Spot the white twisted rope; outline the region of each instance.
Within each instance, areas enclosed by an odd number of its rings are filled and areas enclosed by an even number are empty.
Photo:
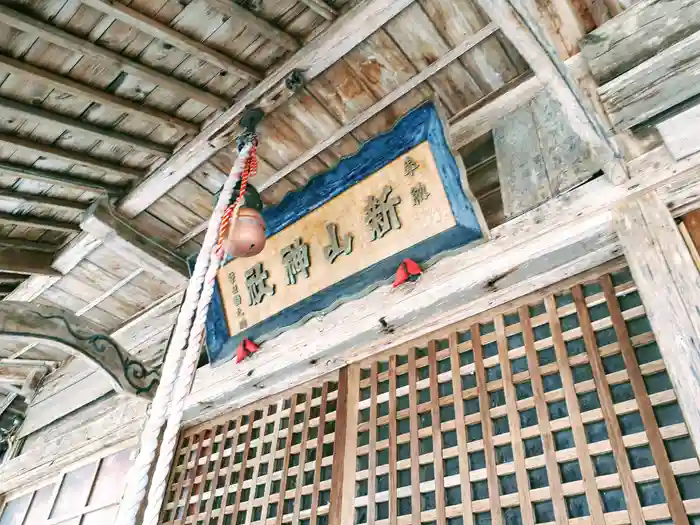
[[[190,280],[161,372],[161,378],[141,438],[139,452],[130,470],[125,490],[114,525],[135,525],[139,509],[145,498],[149,476],[158,448],[158,440],[162,427],[166,426],[148,497],[148,503],[142,524],[154,525],[158,524],[166,484],[182,418],[185,398],[193,378],[200,351],[207,311],[214,289],[214,281],[220,260],[216,248],[221,220],[233,194],[233,190],[241,175],[252,146],[247,143],[241,151],[222,190],[209,222],[208,228]]]

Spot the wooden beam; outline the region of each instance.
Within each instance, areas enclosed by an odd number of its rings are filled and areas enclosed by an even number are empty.
[[[23,179],[33,180],[86,191],[91,191],[99,193],[106,193],[110,195],[122,195],[126,189],[102,181],[83,178],[68,174],[48,171],[35,168],[0,162],[0,172],[9,174],[17,177]]]
[[[0,199],[11,200],[22,203],[35,205],[46,206],[74,211],[83,212],[88,208],[88,204],[67,199],[51,197],[44,195],[31,194],[24,192],[0,189]]]
[[[60,361],[50,360],[21,359],[20,359],[5,358],[0,360],[0,365],[10,367],[50,368],[55,367],[60,364]]]
[[[262,341],[262,351],[240,364],[227,363],[198,370],[187,405],[186,421],[203,419],[284,389],[404,343],[420,346],[435,331],[597,266],[620,255],[621,248],[615,234],[611,211],[621,202],[656,189],[662,190],[664,199],[676,208],[685,206],[685,197],[697,202],[700,191],[700,154],[677,162],[672,159],[665,148],[661,147],[631,162],[633,178],[623,185],[614,185],[603,176],[558,197],[492,230],[491,241],[439,262],[425,273],[418,285],[397,296],[390,285],[380,287],[360,300],[345,304],[320,318],[315,318],[268,341]],[[379,320],[383,316],[393,329],[391,336],[381,336]],[[254,374],[246,376],[254,367]]]
[[[494,21],[529,64],[533,71],[547,86],[559,101],[564,112],[569,118],[572,129],[591,150],[592,154],[612,181],[618,184],[627,178],[627,168],[617,147],[612,141],[598,115],[586,102],[579,87],[554,49],[552,43],[522,0],[476,0],[484,12]]]
[[[140,12],[121,3],[110,0],[85,0],[83,3],[99,11],[124,22],[142,32],[162,41],[166,42],[198,59],[212,64],[239,77],[250,80],[258,81],[262,79],[263,75],[250,66],[211,48]]]
[[[670,211],[658,193],[652,193],[621,204],[615,213],[615,225],[634,279],[642,299],[659,347],[696,449],[700,451],[700,359],[698,353],[698,342],[700,338],[700,276]]]
[[[44,157],[68,163],[81,165],[93,169],[98,170],[131,180],[141,178],[144,173],[138,170],[124,166],[117,165],[88,155],[62,149],[32,141],[24,138],[4,133],[0,133],[0,143],[34,153]]]
[[[15,274],[5,273],[0,273],[0,283],[7,284],[18,284],[22,282],[26,279],[26,276],[19,275]]]
[[[288,100],[293,94],[285,88],[285,81],[290,74],[297,70],[303,71],[307,83],[318,76],[411,4],[415,0],[363,0],[337,19],[330,28],[311,41],[244,95],[230,108],[216,118],[195,138],[136,186],[119,204],[118,211],[128,218],[132,218],[149,206],[222,148],[230,144],[239,132],[237,123],[240,116],[249,106],[257,104],[268,110]],[[236,5],[228,0],[216,0],[229,6]]]
[[[0,211],[0,224],[6,224],[23,226],[27,226],[39,229],[71,233],[77,233],[81,231],[79,226],[76,224],[68,222],[34,217],[29,215],[17,215]]]
[[[337,11],[322,0],[300,0],[308,7],[322,17],[329,21],[333,21],[338,15]]]
[[[64,31],[54,26],[4,6],[0,6],[0,22],[42,39],[53,44],[77,53],[94,57],[99,60],[111,61],[119,66],[127,73],[148,81],[183,97],[190,98],[208,106],[220,109],[228,107],[229,103],[215,95],[177,79],[173,76],[156,71],[148,66]]]
[[[276,26],[235,2],[226,0],[206,0],[206,3],[218,11],[230,17],[239,21],[248,27],[248,29],[261,35],[278,45],[291,51],[295,51],[299,49],[300,45],[297,40],[283,30]]]
[[[0,247],[7,248],[17,248],[30,251],[36,251],[43,252],[54,253],[61,247],[56,245],[48,243],[23,239],[7,238],[0,238]]]
[[[168,157],[173,151],[167,146],[146,140],[134,137],[112,130],[99,127],[84,121],[78,120],[45,110],[39,107],[24,104],[4,97],[0,97],[0,108],[4,108],[41,122],[62,126],[72,132],[95,139],[145,152],[160,157]]]
[[[98,201],[92,205],[81,220],[81,228],[121,255],[125,259],[131,261],[139,267],[173,285],[185,284],[189,274],[185,261],[181,258],[158,244],[148,237],[138,232],[123,219],[117,216],[105,201]]]
[[[679,160],[689,155],[700,151],[700,145],[697,139],[700,128],[700,102],[685,110],[663,121],[656,126],[666,146],[675,158]]]
[[[52,254],[13,248],[0,249],[0,271],[28,275],[55,276],[59,273],[51,267],[52,258]]]
[[[193,135],[199,133],[199,126],[158,110],[111,94],[103,90],[96,89],[90,86],[76,82],[68,78],[34,66],[4,55],[0,54],[0,66],[11,73],[24,76],[29,76],[59,91],[111,108],[141,117],[148,121],[169,127],[179,129],[188,134]]]

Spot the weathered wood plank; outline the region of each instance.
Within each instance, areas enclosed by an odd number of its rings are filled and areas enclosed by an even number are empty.
[[[493,130],[493,136],[497,160],[501,191],[505,217],[512,217],[531,209],[551,198],[553,194],[547,174],[547,171],[540,145],[534,114],[529,104],[511,113],[504,121]]]
[[[599,94],[614,128],[618,131],[624,131],[649,119],[700,93],[700,84],[696,80],[700,72],[700,30],[656,55],[599,88]]]
[[[107,203],[97,202],[90,209],[81,220],[81,228],[101,240],[128,260],[132,261],[150,273],[157,276],[170,283],[185,283],[188,272],[185,262],[181,258],[139,233],[112,212]]]
[[[599,83],[603,84],[626,72],[700,29],[700,2],[696,0],[644,0],[636,3],[615,17],[581,39],[581,52],[588,61],[592,75]]]
[[[81,230],[77,224],[62,221],[38,218],[30,215],[16,215],[4,212],[0,212],[0,224],[24,225],[47,230],[58,231],[72,233],[79,233]]]
[[[48,183],[84,191],[93,191],[101,193],[107,193],[111,195],[120,195],[124,193],[125,189],[111,184],[100,181],[72,175],[67,173],[60,173],[37,169],[35,168],[0,162],[0,172],[12,175],[22,179]]]
[[[245,78],[253,80],[262,80],[262,75],[246,64],[225,55],[154,19],[147,16],[138,11],[118,2],[111,2],[104,0],[86,0],[84,3],[108,15],[124,22],[157,39],[167,42],[181,50],[201,60],[207,61],[224,70]]]
[[[0,133],[0,142],[12,147],[38,155],[44,159],[54,160],[72,165],[77,164],[86,168],[108,173],[116,176],[122,179],[128,180],[141,178],[144,175],[142,171],[124,166],[120,166],[88,155],[74,152],[39,143],[28,139],[3,133]]]
[[[653,329],[669,375],[677,392],[677,397],[695,444],[700,443],[700,405],[696,402],[700,396],[700,362],[698,358],[697,341],[700,341],[700,315],[697,310],[700,275],[676,226],[672,216],[658,195],[649,195],[621,205],[615,215],[616,229]],[[695,288],[688,288],[689,284]]]
[[[88,206],[87,204],[66,199],[57,198],[44,195],[39,195],[18,191],[0,190],[0,199],[8,200],[26,204],[71,210],[72,211],[82,212],[86,210]]]
[[[238,4],[221,0],[207,0],[207,3],[217,10],[225,14],[230,17],[237,19],[243,22],[253,30],[288,50],[295,51],[301,46],[293,37],[281,29]]]
[[[74,81],[66,77],[4,55],[0,55],[0,66],[21,78],[27,76],[39,82],[66,94],[83,99],[87,105],[92,101],[112,109],[143,118],[148,121],[159,123],[169,129],[180,129],[190,134],[196,134],[199,130],[199,126],[149,106],[140,104],[99,89]]]
[[[228,102],[216,96],[169,75],[164,74],[141,63],[102,47],[98,46],[87,40],[82,39],[51,25],[4,6],[0,6],[0,21],[10,26],[25,32],[36,35],[43,39],[56,45],[77,53],[88,55],[99,60],[105,60],[119,65],[125,72],[147,80],[172,92],[200,102],[205,105],[220,109],[228,107]]]
[[[6,248],[0,251],[0,270],[3,271],[28,275],[56,276],[59,273],[50,266],[53,258],[53,254],[12,248]]]
[[[529,2],[524,6],[522,0],[478,0],[478,4],[503,31],[505,36],[513,43],[530,65],[537,76],[546,83],[554,96],[560,102],[563,112],[569,119],[572,129],[591,150],[593,156],[613,182],[619,183],[627,179],[627,168],[616,145],[611,141],[598,113],[588,106],[578,84],[573,78],[562,60],[557,56],[547,35],[529,9]]]
[[[238,133],[237,120],[247,107],[259,100],[263,108],[277,107],[291,96],[284,86],[285,79],[295,70],[304,70],[307,82],[319,75],[409,5],[414,0],[363,0],[336,20],[331,28],[309,43],[252,89],[229,109],[212,121],[201,134],[140,183],[119,205],[120,212],[130,218],[141,212],[220,149],[228,145]]]
[[[17,248],[32,251],[36,251],[52,253],[56,252],[60,246],[53,244],[37,241],[33,241],[22,239],[0,238],[0,247]]]
[[[338,14],[336,10],[324,1],[322,0],[300,0],[312,10],[327,20],[332,21],[336,18]]]
[[[661,122],[656,126],[665,144],[675,159],[679,160],[687,156],[700,151],[700,143],[697,139],[700,128],[700,103],[690,108]]]

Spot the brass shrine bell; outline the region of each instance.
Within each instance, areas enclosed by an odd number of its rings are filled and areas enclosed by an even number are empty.
[[[248,184],[243,197],[243,204],[239,211],[239,215],[234,224],[233,220],[225,233],[223,246],[226,253],[232,257],[237,258],[251,257],[258,254],[264,249],[266,242],[266,227],[261,212],[263,205],[262,199],[257,191],[252,185]],[[240,191],[240,180],[235,187],[231,204],[233,204]]]

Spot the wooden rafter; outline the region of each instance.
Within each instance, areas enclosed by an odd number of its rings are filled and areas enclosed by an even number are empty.
[[[327,20],[332,21],[339,15],[336,10],[330,6],[323,0],[301,0],[306,5],[312,10]]]
[[[116,110],[139,116],[148,121],[179,129],[189,134],[195,134],[199,132],[199,126],[153,108],[130,101],[73,80],[4,55],[0,54],[0,67],[14,74],[30,77],[55,89]]]
[[[208,62],[224,70],[242,78],[257,81],[262,79],[263,75],[251,67],[211,48],[202,43],[179,32],[170,27],[155,20],[121,3],[107,0],[85,0],[83,3],[92,7],[97,10],[122,21],[153,37],[168,43],[198,59]]]
[[[60,275],[51,266],[53,255],[49,253],[44,253],[31,250],[12,248],[0,250],[0,271],[28,275],[55,276]]]
[[[77,233],[81,231],[79,226],[77,224],[50,219],[39,218],[27,215],[16,215],[4,212],[0,212],[0,224],[5,224],[25,226],[41,229],[71,233]]]
[[[15,274],[5,273],[0,273],[0,283],[7,284],[18,284],[25,280],[26,276],[19,275]]]
[[[39,107],[25,104],[0,96],[0,108],[5,108],[28,117],[33,120],[62,126],[68,130],[95,139],[146,152],[159,157],[168,157],[172,152],[170,147],[146,140],[134,137],[115,131],[99,127],[84,121],[78,120],[45,110]]]
[[[17,201],[21,203],[45,206],[81,212],[85,211],[89,205],[87,204],[66,199],[51,197],[43,195],[39,195],[18,191],[13,191],[4,189],[0,189],[0,199]]]
[[[363,0],[337,19],[327,30],[311,41],[244,95],[230,108],[215,119],[197,136],[139,184],[119,204],[118,210],[126,217],[134,217],[149,206],[222,148],[230,144],[238,132],[238,119],[249,106],[258,104],[267,111],[279,106],[293,95],[285,86],[285,80],[294,71],[303,71],[306,82],[310,81],[322,73],[411,4],[415,0]],[[227,0],[226,5],[236,5]],[[217,4],[225,0],[216,0]]]
[[[6,411],[18,396],[18,394],[14,393],[8,393],[5,397],[0,404],[0,417]]]
[[[0,172],[8,174],[24,179],[33,180],[86,191],[92,191],[100,193],[106,193],[110,195],[120,195],[124,193],[124,188],[100,181],[87,179],[68,174],[47,171],[29,167],[0,162]]]
[[[573,130],[591,150],[593,154],[611,180],[619,183],[627,178],[627,168],[616,146],[610,138],[598,114],[586,104],[578,86],[569,73],[564,61],[560,59],[546,33],[536,20],[522,0],[476,0],[480,7],[502,30],[504,34],[527,61],[534,72],[548,87],[560,103],[564,112],[568,117]]]
[[[0,22],[30,34],[35,35],[46,41],[74,52],[91,56],[100,60],[110,61],[116,64],[126,72],[153,83],[172,92],[222,110],[230,104],[219,97],[187,83],[179,80],[170,75],[159,72],[142,63],[134,61],[126,57],[71,34],[51,25],[4,6],[0,6]]]
[[[4,133],[0,133],[0,143],[4,143],[11,146],[35,153],[41,156],[72,164],[76,164],[102,171],[128,179],[137,179],[143,176],[143,172],[132,168],[117,165],[97,158],[67,150],[61,149],[29,140],[21,137],[11,135]]]
[[[35,251],[40,252],[55,253],[59,247],[55,245],[48,243],[23,239],[7,238],[0,238],[0,248],[11,248],[20,249],[28,251]],[[0,276],[0,281],[4,280]]]
[[[280,46],[292,51],[296,51],[300,46],[296,39],[281,29],[242,6],[230,0],[206,0],[206,3],[218,11],[234,19],[238,20],[252,31],[256,32]]]

